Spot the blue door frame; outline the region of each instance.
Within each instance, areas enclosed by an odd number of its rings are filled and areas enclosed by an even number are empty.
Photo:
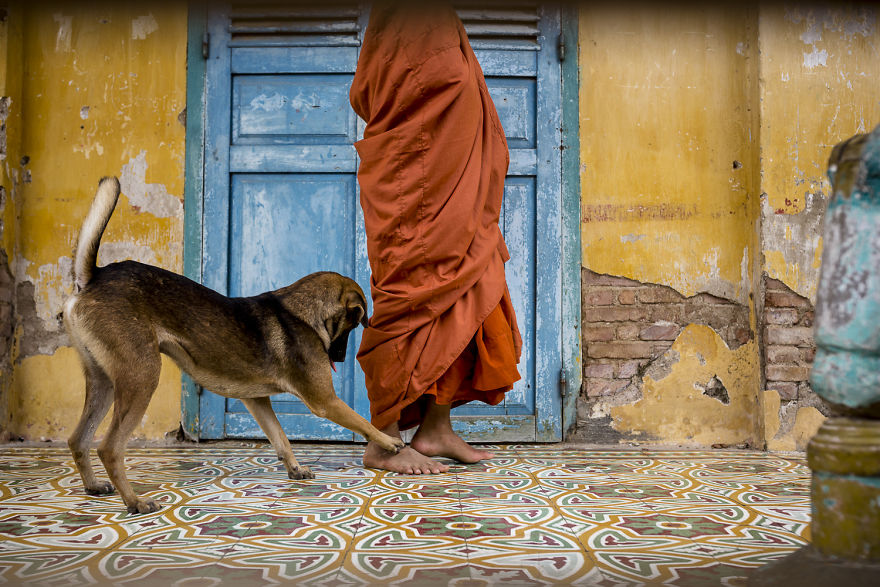
[[[533,180],[538,194],[555,193],[554,197],[534,198],[536,246],[529,262],[535,266],[534,285],[541,301],[532,305],[533,381],[536,390],[534,416],[518,415],[516,405],[500,416],[481,405],[463,406],[456,411],[455,429],[471,440],[559,441],[574,423],[575,403],[580,385],[580,245],[577,128],[577,58],[567,47],[577,47],[577,9],[541,8],[540,52],[532,52],[544,77],[537,86],[561,88],[561,95],[539,91],[533,98],[536,103],[535,131],[546,134],[535,150],[516,150],[517,142],[528,138],[511,138],[511,169],[505,197],[514,203],[518,187]],[[213,87],[204,56],[228,49],[216,33],[223,12],[196,5],[190,7],[188,48],[184,274],[223,293],[229,292],[228,265],[221,266],[205,252],[220,250],[216,243],[228,238],[225,227],[205,211],[212,207],[211,173],[228,173],[230,159],[242,156],[234,154],[216,159],[217,147],[233,133],[234,118],[226,117],[228,125],[208,123],[208,96],[224,90]],[[184,375],[182,401],[182,420],[184,432],[194,439],[227,437],[225,400],[198,388]],[[527,77],[527,56],[512,64],[508,55],[474,45],[493,94],[503,91],[527,96],[526,83],[517,81],[517,70]],[[363,284],[369,283],[360,206],[356,206],[355,249],[354,277]],[[297,438],[353,438],[344,432],[333,436],[323,432],[302,434],[303,427],[294,420],[288,422],[279,414],[282,424]],[[338,392],[362,414],[368,411],[365,394]],[[348,363],[350,385],[363,387],[363,374],[355,366],[351,348]],[[261,436],[258,427],[242,425],[234,437]],[[230,74],[214,71],[215,81]],[[505,105],[495,96],[502,118]],[[206,176],[206,152],[210,167]],[[250,417],[241,413],[244,422]]]

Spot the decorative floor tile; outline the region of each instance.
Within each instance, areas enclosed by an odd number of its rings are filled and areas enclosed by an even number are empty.
[[[637,450],[514,445],[491,447],[497,458],[473,465],[452,463],[448,474],[432,476],[399,475],[362,468],[362,445],[295,445],[296,458],[315,472],[315,480],[291,481],[268,445],[260,443],[223,444],[176,448],[130,448],[125,462],[134,488],[162,505],[160,511],[143,515],[128,515],[118,495],[86,496],[66,448],[0,446],[0,583],[31,585],[144,584],[213,587],[217,585],[442,585],[629,585],[648,582],[680,585],[743,584],[751,571],[799,548],[809,538],[810,472],[803,457],[747,451]],[[93,457],[99,477],[104,471]]]
[[[598,567],[604,577],[616,581],[640,584],[656,584],[667,583],[679,585],[678,579],[684,574],[692,573],[694,569],[705,569],[717,565],[717,561],[711,556],[697,556],[685,550],[666,547],[647,550],[604,550],[594,553]]]

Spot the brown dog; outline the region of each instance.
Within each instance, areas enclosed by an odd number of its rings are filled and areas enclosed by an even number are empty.
[[[66,328],[81,357],[87,382],[84,412],[68,443],[88,494],[109,494],[115,485],[130,513],[155,512],[159,507],[151,500],[138,498],[126,478],[123,460],[127,439],[143,416],[158,382],[161,364],[160,353],[166,354],[201,386],[221,395],[240,399],[264,431],[292,479],[314,478],[308,467],[299,465],[269,402],[272,395],[287,392],[298,396],[313,413],[359,433],[389,451],[397,452],[404,443],[379,431],[335,395],[331,374],[332,361],[344,361],[349,332],[360,323],[366,324],[366,304],[363,292],[353,280],[331,272],[313,273],[286,287],[250,298],[228,298],[184,277],[155,267],[128,260],[96,268],[97,251],[102,235],[117,202],[120,189],[117,178],[103,178],[81,232],[75,257],[75,295],[65,302],[63,314]],[[112,423],[97,452],[113,484],[97,480],[87,454],[96,429],[115,401]]]

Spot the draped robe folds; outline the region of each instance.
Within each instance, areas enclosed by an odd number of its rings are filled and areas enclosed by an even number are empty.
[[[365,374],[373,423],[381,429],[400,419],[401,412],[427,392],[436,394],[444,375],[453,385],[468,388],[450,398],[453,405],[477,399],[496,405],[519,377],[516,367],[521,349],[521,340],[505,280],[504,263],[510,258],[498,224],[509,156],[505,137],[481,70],[462,25],[452,9],[431,3],[397,3],[374,4],[350,93],[351,105],[366,124],[364,138],[355,144],[360,160],[358,175],[372,277],[373,312],[357,357]],[[483,325],[491,313],[490,332]],[[411,425],[417,422],[400,423],[402,429]]]

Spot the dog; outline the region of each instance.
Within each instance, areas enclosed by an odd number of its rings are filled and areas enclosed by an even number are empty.
[[[199,385],[223,396],[240,399],[261,427],[292,479],[314,479],[310,468],[299,464],[272,408],[269,397],[288,392],[302,400],[312,413],[350,429],[391,452],[398,452],[405,443],[381,432],[336,396],[332,382],[333,363],[344,361],[349,333],[360,324],[367,325],[365,295],[355,281],[333,272],[313,273],[281,289],[246,298],[229,298],[177,274],[132,260],[96,267],[99,243],[117,202],[121,187],[116,177],[102,178],[79,236],[74,265],[74,294],[64,303],[63,322],[82,363],[86,382],[85,408],[68,443],[87,494],[98,495],[111,493],[115,486],[130,514],[158,511],[156,503],[135,494],[124,471],[124,454],[128,438],[142,418],[160,378],[161,353],[168,356]],[[97,428],[112,405],[116,405],[108,431],[97,451],[111,481],[98,481],[89,461],[89,449]]]

